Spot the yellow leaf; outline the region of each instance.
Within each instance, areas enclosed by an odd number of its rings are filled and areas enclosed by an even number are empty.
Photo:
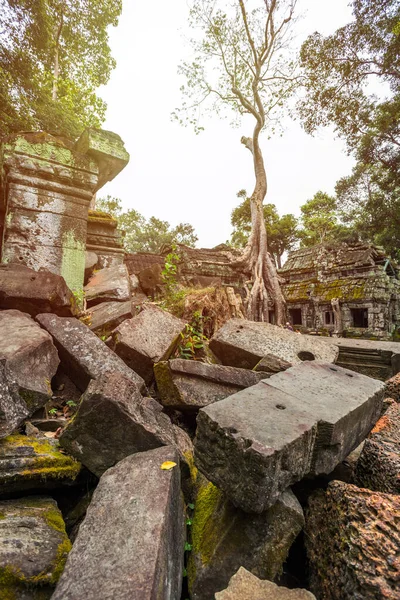
[[[170,461],[164,461],[166,462],[162,463],[161,468],[163,470],[169,470],[177,466],[177,463]]]

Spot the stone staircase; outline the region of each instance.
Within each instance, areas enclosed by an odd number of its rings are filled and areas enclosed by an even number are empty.
[[[343,345],[339,347],[339,355],[336,363],[340,366],[377,379],[384,381],[392,376],[392,352],[389,350],[384,350],[376,348],[353,347]]]

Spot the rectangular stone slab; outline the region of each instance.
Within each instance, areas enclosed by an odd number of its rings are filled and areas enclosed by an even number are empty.
[[[67,374],[81,391],[85,391],[91,379],[97,379],[101,374],[112,372],[120,372],[136,383],[141,391],[145,389],[145,382],[136,372],[131,369],[82,322],[74,318],[63,318],[50,314],[40,314],[36,318],[40,325],[50,333],[58,350],[62,365]]]
[[[185,537],[184,510],[180,487],[179,456],[172,447],[165,447],[129,456],[107,471],[101,478],[71,551],[64,571],[53,596],[53,600],[150,600],[161,599],[176,600],[180,599]],[[176,462],[176,466],[169,470],[162,470],[161,465],[166,461]]]
[[[304,336],[268,323],[250,321],[239,319],[231,319],[222,326],[211,339],[210,348],[224,365],[253,369],[262,358],[268,354],[272,354],[279,358],[294,364],[309,360],[316,360],[335,363],[338,355],[338,347],[333,344],[326,344],[323,340],[309,336]]]
[[[161,398],[161,402],[165,406],[184,411],[194,411],[233,394],[245,388],[249,387],[270,376],[270,373],[256,372],[245,369],[203,363],[198,361],[182,359],[158,362],[154,367],[157,388]]]
[[[195,460],[201,472],[228,495],[234,504],[249,512],[261,512],[273,504],[284,489],[309,474],[328,473],[352,450],[364,439],[378,418],[381,409],[384,384],[378,381],[333,365],[310,362],[306,362],[273,376],[269,379],[200,410],[197,420],[197,430],[195,444]]]

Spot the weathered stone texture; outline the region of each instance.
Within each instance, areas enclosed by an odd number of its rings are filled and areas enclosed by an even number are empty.
[[[151,403],[156,401],[142,397],[134,383],[119,373],[109,373],[90,383],[86,392],[83,396],[77,413],[61,435],[60,444],[64,448],[97,476],[101,476],[104,471],[128,455],[153,449],[163,445],[173,445],[179,449],[182,455],[191,447],[190,440],[185,433],[172,424],[170,418],[162,412],[154,409]]]
[[[303,510],[290,489],[286,490],[272,507],[262,514],[250,515],[234,507],[218,488],[206,481],[199,488],[195,502],[195,509],[192,521],[191,532],[192,550],[189,556],[188,569],[188,581],[192,600],[213,600],[215,592],[223,590],[239,567],[243,566],[259,577],[272,580],[279,575],[292,543],[304,525]]]
[[[317,360],[334,363],[338,355],[338,349],[332,344],[327,344],[322,340],[296,334],[292,332],[267,323],[255,322],[238,319],[231,319],[220,328],[210,341],[210,347],[223,364],[238,367],[252,369],[268,354],[272,354],[290,363],[299,363],[303,361]]]
[[[0,598],[18,600],[44,600],[50,598],[64,566],[71,544],[66,534],[63,519],[55,501],[50,498],[32,496],[25,498],[0,502]]]
[[[94,274],[85,287],[85,296],[88,306],[93,306],[102,302],[109,302],[113,301],[124,302],[130,300],[130,283],[128,271],[126,266],[122,264],[117,266],[101,269]]]
[[[37,320],[43,328],[47,330],[53,338],[59,353],[63,368],[67,374],[81,391],[85,391],[91,379],[95,379],[105,373],[114,372],[120,372],[137,384],[140,390],[144,390],[144,381],[136,372],[131,369],[91,331],[85,324],[74,318],[62,318],[48,314],[37,315]]]
[[[272,354],[268,354],[261,359],[261,360],[254,368],[255,371],[268,372],[266,373],[272,374],[284,371],[293,366],[290,362],[284,360]]]
[[[88,219],[87,242],[86,246],[89,251],[95,252],[98,257],[98,264],[99,268],[108,268],[117,267],[123,263],[124,257],[124,252],[121,234],[117,227],[118,223],[113,217],[103,212],[94,210],[90,210]]]
[[[163,405],[179,410],[197,410],[201,408],[235,393],[240,390],[254,385],[264,378],[269,377],[268,373],[257,373],[249,370],[219,365],[212,365],[184,359],[172,359],[174,360],[158,362],[154,367],[158,391]]]
[[[388,397],[393,398],[396,402],[400,402],[400,373],[398,373],[386,381],[386,387],[385,392]]]
[[[399,560],[400,542],[400,496],[375,492],[337,481],[330,483],[326,491],[318,491],[310,499],[306,519],[305,541],[310,565],[311,589],[317,597],[326,600],[382,600],[399,598],[400,580],[400,564]]]
[[[132,304],[131,300],[124,302],[105,302],[92,307],[86,312],[89,317],[88,327],[94,332],[100,335],[104,335],[108,336],[120,323],[127,319],[132,318]]]
[[[15,310],[0,311],[0,360],[4,360],[12,379],[18,384],[19,394],[25,402],[30,414],[45,404],[51,398],[51,379],[56,373],[59,362],[58,354],[50,335],[42,329],[28,314]]]
[[[94,270],[98,264],[99,260],[99,258],[95,252],[91,251],[86,251],[85,256],[85,265],[84,280],[85,286],[92,275]]]
[[[81,465],[71,457],[60,452],[58,448],[58,442],[44,438],[39,439],[33,436],[13,435],[0,440],[0,495],[2,496],[22,491],[51,489],[74,483],[80,473]]]
[[[66,284],[64,278],[48,271],[36,271],[20,264],[0,265],[0,309],[17,309],[35,316],[40,313],[50,312],[62,316],[73,316],[76,312],[74,296]]]
[[[18,426],[22,424],[24,420],[29,414],[25,401],[21,398],[18,392],[19,388],[18,384],[14,381],[6,365],[4,359],[0,361],[0,438],[6,437],[14,431]]]
[[[369,437],[365,442],[362,452],[357,462],[355,474],[355,483],[361,487],[377,491],[395,494],[400,494],[400,404],[394,403],[389,408],[376,424]]]
[[[301,589],[290,589],[283,587],[279,587],[273,582],[259,579],[245,568],[241,567],[231,579],[228,588],[220,592],[215,595],[215,600],[316,600],[315,596],[307,590]]]
[[[180,339],[180,334],[185,330],[185,323],[181,320],[155,306],[148,305],[137,316],[123,322],[113,333],[113,341],[112,346],[114,350],[125,362],[128,366],[139,374],[148,384],[154,378],[153,365],[158,362],[168,359]]]
[[[167,447],[129,456],[110,469],[102,476],[79,532],[52,600],[133,600],[179,600],[181,589],[185,534],[184,511],[180,488],[179,456],[173,448]],[[166,461],[174,461],[178,465],[170,470],[162,470],[161,465]]]
[[[200,410],[197,419],[197,429],[195,443],[195,460],[201,472],[211,481],[225,492],[234,504],[249,512],[262,512],[276,501],[282,491],[308,474],[316,475],[330,472],[364,439],[379,417],[382,405],[383,383],[335,366],[312,362],[295,366],[260,383]]]

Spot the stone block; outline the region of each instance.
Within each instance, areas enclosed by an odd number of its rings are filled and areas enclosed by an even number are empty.
[[[385,392],[387,396],[393,398],[395,401],[400,403],[400,373],[398,373],[386,381],[385,386],[386,384],[386,390]]]
[[[16,500],[0,501],[0,597],[5,599],[22,600],[45,600],[50,599],[56,584],[63,570],[71,544],[67,536],[63,519],[54,499],[37,496],[32,496]]]
[[[157,386],[161,401],[164,406],[184,411],[195,411],[201,408],[235,393],[242,389],[249,387],[271,375],[267,373],[258,373],[249,370],[219,365],[206,364],[201,362],[182,359],[172,359],[174,360],[158,362],[154,367]]]
[[[248,321],[240,319],[231,319],[222,326],[211,339],[210,348],[223,364],[238,367],[252,369],[268,354],[272,354],[278,358],[294,364],[304,361],[310,361],[317,360],[329,363],[334,363],[338,355],[338,348],[333,344],[327,344],[322,340],[308,336],[304,336],[267,323]]]
[[[18,392],[19,388],[18,384],[13,379],[3,359],[0,362],[0,438],[6,437],[19,427],[28,416],[29,412],[25,402],[20,396]]]
[[[50,333],[58,350],[62,365],[64,370],[78,388],[84,393],[90,381],[97,378],[104,373],[114,372],[120,372],[137,384],[139,390],[144,390],[145,386],[143,379],[131,369],[90,330],[86,325],[74,318],[62,318],[48,314],[42,314],[37,316],[38,323]]]
[[[399,560],[400,542],[400,496],[375,492],[338,481],[332,481],[325,492],[320,490],[310,497],[306,518],[305,540],[310,570],[310,588],[317,598],[328,600],[363,600],[394,599],[399,597],[400,566]]]
[[[44,270],[36,271],[25,266],[14,263],[0,266],[0,309],[16,309],[34,316],[40,313],[52,313],[62,316],[73,316],[76,312],[76,305],[74,297],[62,276]]]
[[[223,590],[239,567],[243,566],[262,579],[273,579],[280,575],[284,561],[294,540],[304,525],[304,516],[300,505],[290,489],[286,490],[272,507],[261,514],[248,514],[233,506],[223,493],[211,483],[204,480],[198,491],[190,530],[192,547],[187,568],[189,588],[192,600],[213,600],[215,592]]]
[[[376,424],[369,437],[365,442],[362,452],[356,464],[355,477],[355,483],[361,487],[376,491],[394,494],[400,494],[400,404],[393,403]]]
[[[255,371],[259,371],[264,372],[271,374],[277,373],[286,370],[292,366],[292,363],[286,361],[272,354],[268,354],[261,359],[261,360],[254,368]]]
[[[93,306],[102,302],[109,302],[113,301],[124,302],[130,300],[130,282],[127,267],[123,264],[113,267],[101,269],[93,275],[84,289],[86,301],[88,306]]]
[[[52,396],[51,381],[57,370],[59,363],[58,353],[49,334],[41,328],[28,314],[15,310],[0,311],[0,360],[4,361],[13,380],[17,383],[19,394],[24,401],[30,415],[45,404]]]
[[[138,279],[141,287],[145,294],[152,297],[161,290],[164,282],[162,278],[162,266],[156,263],[141,270],[138,274]]]
[[[284,489],[308,475],[330,473],[367,435],[380,416],[384,384],[378,381],[333,365],[310,362],[306,362],[274,375],[267,380],[204,408],[199,411],[195,444],[195,458],[197,466],[204,475],[227,494],[234,504],[249,512],[262,512],[274,503]]]
[[[173,448],[165,447],[142,453],[131,455],[104,473],[95,491],[85,519],[82,523],[52,600],[112,600],[152,600],[157,598],[179,600],[181,591],[185,530],[184,510],[180,487],[179,456]],[[178,465],[170,470],[162,470],[161,465],[166,461],[174,461]]]
[[[96,253],[92,251],[86,251],[85,256],[85,265],[84,280],[85,286],[92,275],[94,270],[98,264],[99,259]]]
[[[0,495],[4,496],[27,491],[53,489],[67,485],[71,485],[75,483],[81,470],[81,466],[75,459],[60,452],[57,440],[49,440],[32,436],[18,435],[13,435],[0,440]]]
[[[244,568],[242,566],[231,579],[228,588],[219,593],[215,594],[215,600],[306,600],[316,600],[315,596],[307,590],[298,588],[294,589],[289,589],[285,587],[279,587],[273,582],[260,579]]]
[[[185,322],[153,305],[148,305],[137,316],[123,322],[113,333],[113,340],[112,347],[118,356],[122,358],[128,366],[139,374],[147,383],[151,382],[154,376],[153,365],[158,362],[168,359],[178,343],[181,334],[185,329]]]
[[[89,317],[89,327],[94,333],[108,337],[114,329],[126,319],[133,318],[131,299],[125,302],[104,302],[88,309],[87,314]]]
[[[143,398],[134,383],[119,373],[109,373],[90,383],[86,392],[83,396],[77,412],[60,437],[60,444],[64,448],[97,476],[101,476],[103,472],[130,454],[141,452],[165,445],[173,445],[179,449],[182,455],[191,447],[190,438],[181,430],[172,424],[169,417],[152,406],[154,400]]]

